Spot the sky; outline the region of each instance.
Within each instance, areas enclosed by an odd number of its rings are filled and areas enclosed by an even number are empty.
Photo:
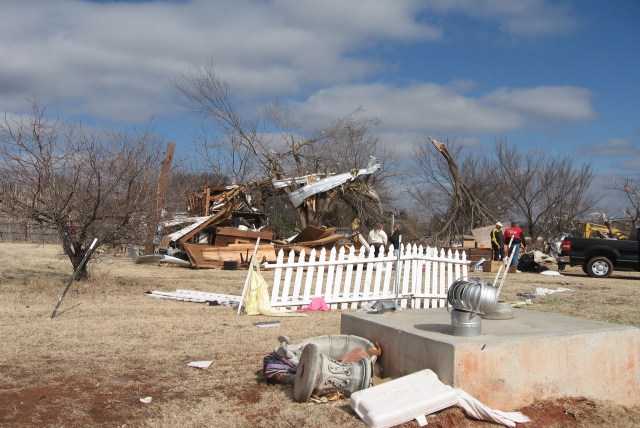
[[[316,129],[361,108],[361,115],[380,119],[370,133],[401,154],[409,154],[414,144],[424,143],[427,136],[458,142],[472,150],[490,151],[499,138],[524,149],[574,157],[578,165],[589,160],[597,174],[592,188],[604,197],[602,207],[610,217],[621,216],[622,204],[606,189],[626,178],[640,179],[640,0],[183,0],[143,1],[63,0],[0,0],[0,112],[25,115],[34,96],[50,115],[108,129],[142,129],[150,124],[167,141],[176,141],[178,154],[193,155],[193,143],[203,118],[187,111],[174,82],[195,69],[193,65],[211,63],[246,112],[258,112],[265,103],[277,101],[288,109],[298,121]]]

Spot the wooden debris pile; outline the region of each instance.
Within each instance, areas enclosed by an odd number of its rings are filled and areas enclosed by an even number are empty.
[[[187,197],[187,216],[163,222],[164,231],[159,249],[170,255],[179,254],[195,268],[221,268],[228,269],[247,268],[257,241],[261,240],[256,254],[260,262],[275,262],[277,253],[280,249],[298,252],[315,248],[329,248],[350,243],[351,233],[337,233],[337,228],[316,227],[308,226],[291,240],[277,240],[273,230],[267,226],[267,214],[251,207],[250,200],[244,193],[246,185],[235,185],[222,188],[207,187]]]

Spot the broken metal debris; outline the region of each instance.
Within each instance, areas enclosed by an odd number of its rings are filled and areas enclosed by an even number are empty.
[[[361,169],[355,169],[348,172],[327,177],[318,180],[314,182],[310,182],[302,187],[290,193],[289,198],[294,206],[297,207],[303,203],[308,198],[316,194],[328,191],[345,183],[348,181],[352,181],[363,175],[368,175],[373,173],[381,168],[379,161],[375,157],[371,157],[367,168]],[[309,175],[307,179],[317,179],[317,175]],[[275,180],[280,184],[279,182],[286,182],[286,180]],[[294,179],[288,181],[296,180],[297,183],[298,176]],[[276,182],[272,184],[276,187]]]
[[[162,263],[173,264],[186,267],[190,267],[192,265],[189,261],[168,255],[140,255],[138,251],[130,245],[129,250],[129,254],[135,264],[154,264],[158,265]]]

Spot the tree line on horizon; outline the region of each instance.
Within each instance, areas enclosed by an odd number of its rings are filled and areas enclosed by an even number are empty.
[[[390,229],[392,222],[402,224],[405,241],[447,246],[473,229],[501,220],[516,220],[525,226],[528,236],[546,238],[567,230],[594,210],[599,198],[589,193],[594,174],[590,163],[577,164],[572,157],[554,155],[540,151],[525,151],[503,139],[496,141],[492,152],[478,154],[453,141],[430,145],[428,140],[415,143],[409,159],[403,159],[390,148],[383,146],[370,130],[378,120],[361,117],[358,110],[317,130],[305,131],[276,103],[268,105],[260,117],[250,120],[235,106],[227,84],[219,79],[213,66],[197,66],[175,83],[192,112],[202,115],[210,125],[201,136],[195,159],[175,159],[162,203],[168,212],[184,211],[185,195],[209,185],[248,184],[254,206],[269,214],[271,224],[280,236],[295,233],[306,226],[348,227],[356,218],[365,231],[381,221]],[[75,270],[95,237],[100,245],[114,246],[144,242],[150,213],[156,208],[158,179],[165,142],[148,129],[135,133],[88,130],[77,123],[47,119],[45,108],[33,99],[31,115],[16,117],[5,114],[0,123],[0,212],[27,219],[56,231]],[[294,207],[288,197],[306,184],[291,178],[308,176],[327,177],[366,167],[372,156],[380,162],[382,169],[346,182]],[[637,226],[640,218],[640,179],[630,178],[611,189],[624,195],[628,201],[626,225]],[[410,203],[399,203],[400,193],[408,193]],[[288,185],[276,188],[273,180],[288,180]],[[89,276],[85,268],[79,278]]]

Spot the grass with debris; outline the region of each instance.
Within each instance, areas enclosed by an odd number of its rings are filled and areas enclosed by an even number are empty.
[[[268,316],[238,316],[233,308],[160,299],[147,296],[145,291],[186,289],[227,294],[241,294],[247,271],[199,270],[167,266],[135,265],[126,257],[101,256],[91,264],[92,281],[73,283],[55,319],[49,318],[72,273],[70,264],[58,245],[4,244],[1,254],[0,319],[2,326],[2,351],[0,355],[0,426],[43,427],[75,426],[90,427],[244,427],[364,427],[345,399],[323,404],[295,403],[291,386],[265,384],[260,376],[262,357],[276,347],[278,335],[287,334],[296,342],[308,337],[340,333],[340,311],[310,312],[306,318],[278,318],[278,328],[257,328],[256,323],[276,320]],[[621,273],[612,278],[600,280],[586,277],[578,268],[559,278],[527,273],[509,274],[502,296],[509,301],[524,300],[515,294],[531,291],[537,287],[555,289],[562,286],[573,291],[535,298],[527,308],[640,327],[639,273]],[[576,397],[558,400],[536,402],[522,411],[532,418],[532,426],[635,426],[640,418],[640,406],[629,409],[603,402]],[[429,418],[429,427],[487,426],[491,424],[466,419],[460,409],[450,408]],[[213,360],[207,371],[187,366],[190,361]],[[152,397],[147,405],[139,399]],[[484,277],[491,280],[494,274],[484,273]]]

